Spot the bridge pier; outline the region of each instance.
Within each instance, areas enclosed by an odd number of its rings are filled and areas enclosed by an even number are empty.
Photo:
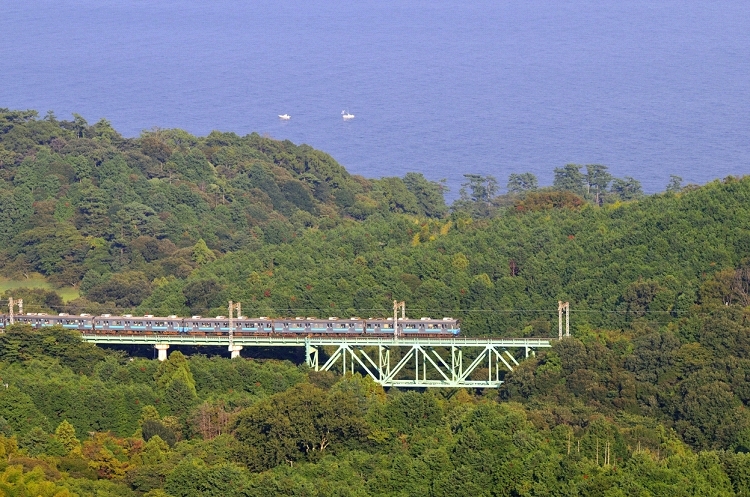
[[[230,345],[228,349],[229,350],[231,355],[230,354],[231,359],[233,359],[241,357],[240,352],[243,348],[243,346],[237,345]]]
[[[165,361],[167,358],[167,351],[171,345],[167,344],[155,344],[154,346],[158,351],[158,360],[161,361]]]

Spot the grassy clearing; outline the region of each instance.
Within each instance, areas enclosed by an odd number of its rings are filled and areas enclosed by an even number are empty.
[[[42,275],[32,275],[31,277],[18,280],[0,278],[0,293],[19,288],[38,288],[55,291],[62,298],[64,302],[68,302],[81,296],[76,288],[72,287],[57,288],[46,280]]]

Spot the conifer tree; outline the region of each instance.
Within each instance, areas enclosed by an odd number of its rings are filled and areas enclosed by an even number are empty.
[[[54,438],[63,445],[68,453],[70,453],[80,446],[80,442],[76,437],[75,428],[66,419],[59,424],[55,431]]]

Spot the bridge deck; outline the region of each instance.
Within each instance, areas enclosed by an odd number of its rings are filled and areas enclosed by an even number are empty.
[[[308,337],[301,335],[291,336],[235,336],[231,341],[234,345],[243,346],[337,346],[348,343],[352,346],[380,346],[401,347],[417,345],[439,347],[482,347],[487,346],[511,348],[551,348],[551,339],[527,338],[491,338],[457,337],[435,338],[405,337],[400,338],[384,337],[339,336],[335,337]],[[139,334],[96,334],[86,333],[82,335],[84,340],[91,343],[108,344],[161,344],[184,345],[227,346],[231,343],[228,335],[218,336]]]

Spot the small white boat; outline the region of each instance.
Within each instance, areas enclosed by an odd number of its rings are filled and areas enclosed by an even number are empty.
[[[282,120],[288,120],[292,117],[288,114],[284,114],[277,116]]]
[[[352,114],[345,110],[342,110],[342,115],[343,119],[347,120],[348,119],[352,119],[356,116]]]

